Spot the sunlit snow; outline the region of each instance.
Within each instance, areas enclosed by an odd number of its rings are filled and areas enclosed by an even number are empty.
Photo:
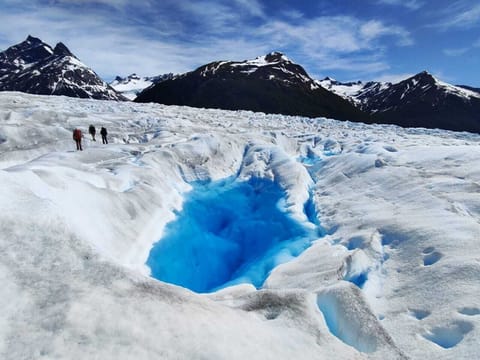
[[[234,112],[183,107],[90,100],[4,92],[0,94],[0,340],[0,359],[308,359],[477,359],[480,334],[480,135],[303,118],[238,111]],[[109,145],[89,139],[88,125],[108,128]],[[76,151],[71,132],[78,127],[84,131],[84,151]]]

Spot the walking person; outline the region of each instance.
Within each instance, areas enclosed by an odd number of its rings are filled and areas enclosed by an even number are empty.
[[[89,128],[89,133],[92,137],[92,140],[95,141],[96,141],[95,137],[96,131],[95,127],[92,125],[90,125]]]
[[[107,131],[105,127],[101,127],[101,129],[100,133],[102,137],[102,143],[104,144],[108,144],[107,135]]]
[[[82,138],[82,133],[80,129],[76,128],[73,131],[73,140],[75,141],[77,150],[83,151],[81,142]]]

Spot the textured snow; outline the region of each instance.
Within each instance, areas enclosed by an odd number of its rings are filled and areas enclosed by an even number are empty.
[[[52,51],[51,47],[47,46],[43,46],[44,49],[51,54],[53,54],[53,49]]]
[[[140,92],[153,84],[153,81],[146,77],[140,77],[133,74],[123,81],[113,80],[109,85],[118,92],[130,100],[134,100]]]
[[[480,137],[474,134],[362,124],[329,120],[147,104],[123,103],[0,92],[0,275],[0,359],[76,359],[80,358],[129,359],[475,359],[480,351],[480,312],[478,302],[480,291]],[[273,268],[259,287],[248,275],[234,285],[204,295],[151,278],[147,260],[155,243],[164,241],[167,229],[188,213],[190,197],[198,186],[209,187],[226,179],[239,186],[250,181],[276,185],[283,200],[270,199],[291,221],[313,230],[311,247]],[[109,145],[91,141],[87,134],[88,124],[109,129]],[[76,152],[70,135],[76,126],[85,133],[83,152]],[[222,204],[226,210],[242,206],[235,194]],[[194,213],[195,221],[212,212],[208,210]],[[181,246],[190,246],[192,239],[183,235]],[[193,269],[185,265],[177,270],[184,275]]]
[[[339,82],[334,79],[328,77],[322,80],[316,80],[315,83],[324,88],[350,101],[357,106],[361,106],[362,102],[369,99],[368,97],[383,91],[387,89],[391,86],[391,83],[381,82],[376,82],[372,83],[370,82],[364,83],[359,81],[350,83],[343,83]]]
[[[480,94],[476,92],[463,88],[446,83],[436,79],[437,84],[446,91],[455,95],[460,96],[461,96],[468,99],[472,97],[479,98],[480,98]]]
[[[248,60],[241,62],[233,63],[230,65],[234,67],[251,66],[260,67],[272,65],[279,63],[286,62],[291,62],[290,59],[283,54],[280,56],[278,61],[270,61],[266,59],[269,54],[261,56],[255,58],[255,59]]]
[[[79,60],[73,56],[66,56],[65,58],[65,62],[68,63],[68,67],[72,70],[74,70],[77,68],[84,68],[88,69],[88,67],[83,63]]]
[[[364,88],[365,84],[361,82],[351,84],[347,84],[339,83],[334,80],[329,78],[322,80],[317,80],[316,83],[328,90],[329,90],[345,98],[353,97],[359,94],[360,91]]]

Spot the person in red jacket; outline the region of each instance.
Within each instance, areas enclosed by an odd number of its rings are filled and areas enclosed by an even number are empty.
[[[73,131],[73,139],[76,143],[77,150],[83,151],[81,142],[82,138],[82,133],[80,129],[76,128]]]

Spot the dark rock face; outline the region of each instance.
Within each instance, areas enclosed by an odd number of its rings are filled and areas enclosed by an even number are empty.
[[[215,108],[230,110],[248,110],[269,113],[315,117],[324,116],[344,120],[361,121],[368,122],[370,117],[344,99],[318,85],[305,71],[302,67],[292,62],[281,53],[275,52],[249,61],[237,62],[218,61],[202,66],[193,71],[159,83],[143,91],[134,101],[139,102],[155,102],[170,105],[184,105],[196,107]]]
[[[459,131],[480,132],[480,94],[438,81],[430,74],[424,71],[412,77],[393,85],[379,92],[368,98],[364,98],[363,109],[370,112],[375,120],[382,123],[395,124],[406,127],[415,127],[436,128]]]
[[[0,53],[0,91],[18,91],[35,94],[52,95],[63,95],[73,97],[88,98],[108,100],[125,100],[125,98],[117,93],[92,70],[78,60],[63,43],[58,43],[53,49],[47,44],[36,38],[29,36],[26,40]]]
[[[423,72],[395,84],[383,82],[351,83],[341,83],[329,78],[318,81],[323,87],[342,96],[361,109],[370,114],[374,122],[399,125],[405,127],[414,127],[437,128],[458,131],[480,132],[480,89],[467,86],[455,86],[440,81],[424,70]]]

